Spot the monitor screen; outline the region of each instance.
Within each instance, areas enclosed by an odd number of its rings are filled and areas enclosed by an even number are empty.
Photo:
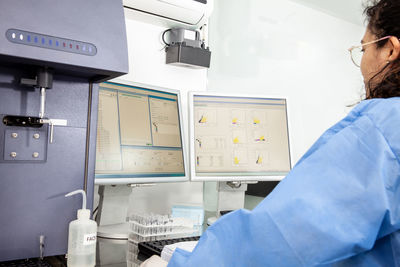
[[[99,85],[99,99],[96,156],[95,184],[120,184],[183,181],[188,180],[185,169],[184,148],[182,137],[182,124],[180,108],[180,96],[178,91],[140,85],[128,82],[104,82]]]
[[[192,180],[213,181],[246,181],[281,180],[290,171],[291,167],[287,113],[287,102],[285,98],[254,97],[227,95],[220,95],[205,92],[201,93],[189,93],[190,117],[191,176]]]

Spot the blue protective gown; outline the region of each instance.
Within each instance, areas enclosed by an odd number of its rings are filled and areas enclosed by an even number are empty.
[[[400,98],[366,100],[354,108],[349,115],[324,133],[269,196],[260,203],[253,211],[239,210],[224,216],[211,226],[202,236],[195,250],[191,253],[181,250],[175,252],[168,266],[208,266],[319,266],[400,266],[400,167],[399,163],[400,151]]]

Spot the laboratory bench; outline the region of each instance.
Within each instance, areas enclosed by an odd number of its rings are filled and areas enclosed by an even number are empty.
[[[133,260],[136,255],[128,250],[133,248],[128,246],[128,240],[117,240],[98,238],[96,248],[96,266],[107,267],[139,267],[141,261],[137,260],[133,262],[134,261],[127,261],[128,257]],[[38,266],[43,267],[67,267],[67,259],[63,256],[53,256],[51,257],[46,257],[41,261],[37,259],[22,260],[5,262],[0,262],[0,267],[34,267]]]

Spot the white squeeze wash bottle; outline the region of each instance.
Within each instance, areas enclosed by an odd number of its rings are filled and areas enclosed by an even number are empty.
[[[90,220],[90,210],[86,209],[86,195],[85,191],[81,190],[77,190],[72,192],[64,196],[68,197],[77,194],[81,193],[83,198],[83,202],[82,209],[77,210],[77,220],[71,221],[69,225],[68,250],[67,267],[91,267],[95,266],[96,246],[97,225],[95,221]]]

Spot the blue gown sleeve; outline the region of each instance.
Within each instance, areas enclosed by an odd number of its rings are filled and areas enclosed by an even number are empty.
[[[312,147],[274,191],[252,211],[239,210],[224,216],[211,226],[202,236],[194,251],[190,253],[180,250],[175,252],[168,266],[292,266],[308,266],[332,264],[370,250],[377,241],[400,229],[400,169],[398,159],[383,132],[367,114],[349,118],[333,128]],[[400,130],[400,123],[392,125],[387,124],[388,132]]]

